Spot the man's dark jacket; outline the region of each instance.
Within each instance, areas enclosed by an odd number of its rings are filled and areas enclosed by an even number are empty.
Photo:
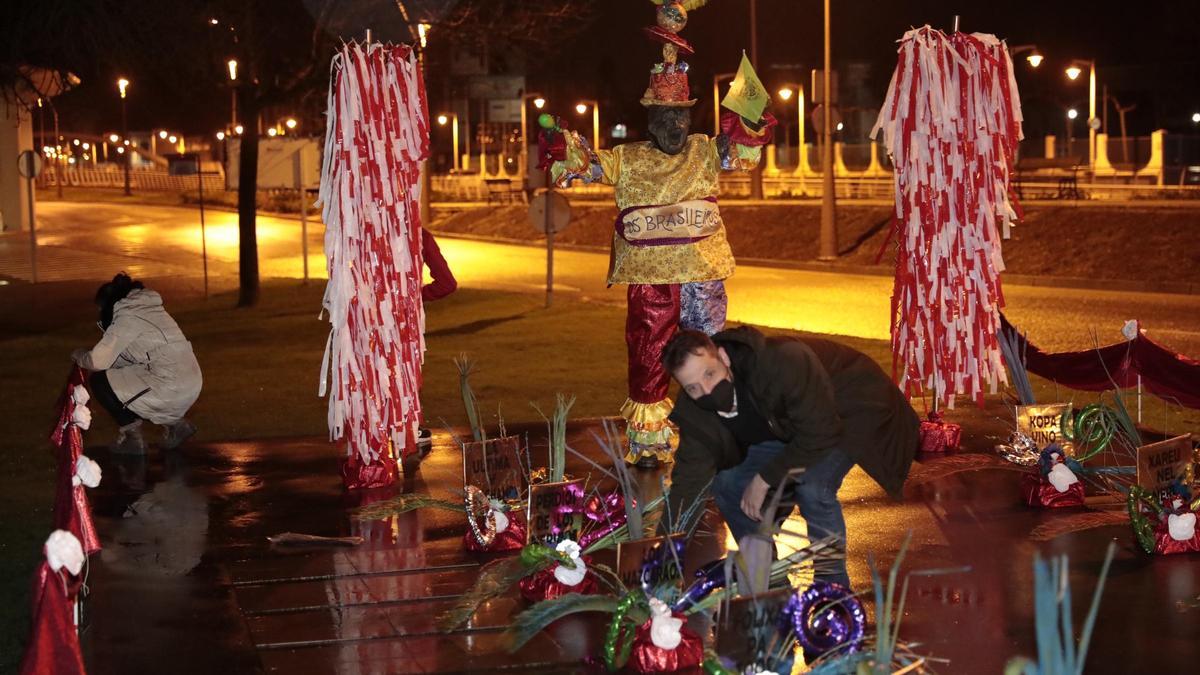
[[[834,447],[843,449],[887,492],[898,499],[918,446],[919,418],[901,392],[871,358],[853,349],[829,340],[766,337],[754,328],[742,327],[715,334],[712,340],[729,355],[735,379],[748,385],[753,401],[737,401],[738,408],[753,404],[767,421],[772,433],[787,445],[782,454],[759,475],[773,488],[793,468],[812,465]],[[745,455],[717,414],[702,409],[682,391],[669,418],[679,427],[680,440],[671,477],[670,513],[679,514],[695,501],[716,472],[741,464]]]

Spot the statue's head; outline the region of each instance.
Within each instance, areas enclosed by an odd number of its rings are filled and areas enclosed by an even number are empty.
[[[654,146],[666,154],[675,155],[681,152],[683,148],[690,131],[690,108],[681,106],[648,105],[648,134]]]

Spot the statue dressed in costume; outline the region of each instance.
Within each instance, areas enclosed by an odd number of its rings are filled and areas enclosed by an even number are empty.
[[[688,65],[678,58],[695,52],[678,33],[686,25],[687,11],[703,5],[705,0],[659,0],[656,26],[645,29],[648,36],[662,44],[663,61],[652,68],[649,87],[640,102],[648,109],[648,141],[623,144],[609,150],[592,150],[577,133],[563,130],[552,116],[542,115],[541,152],[543,167],[550,165],[553,181],[561,187],[575,180],[613,184],[619,213],[613,235],[608,283],[627,285],[627,326],[629,397],[620,412],[628,424],[629,451],[625,461],[649,467],[672,458],[671,430],[666,420],[673,406],[668,397],[669,375],[659,363],[662,348],[679,326],[712,334],[724,329],[726,306],[724,280],[734,272],[734,262],[717,202],[721,170],[750,170],[758,164],[762,146],[770,142],[775,119],[764,110],[769,98],[746,58],[723,104],[732,111],[722,114],[720,135],[690,134],[691,109],[697,101],[689,97]]]

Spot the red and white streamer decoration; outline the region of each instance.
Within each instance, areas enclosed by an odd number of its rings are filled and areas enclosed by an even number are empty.
[[[415,437],[421,417],[419,394],[424,346],[424,316],[421,295],[422,271],[419,201],[420,165],[429,153],[429,127],[423,79],[415,53],[407,46],[345,44],[332,61],[328,106],[328,124],[319,195],[326,227],[325,241],[329,278],[323,302],[332,326],[322,365],[320,395],[330,394],[328,420],[332,440],[347,438],[348,466],[369,466],[392,462],[388,475],[394,470],[394,459],[416,451]],[[379,480],[359,482],[346,472],[349,487],[367,487]]]
[[[938,403],[953,408],[955,395],[965,395],[981,404],[985,391],[995,392],[1006,376],[996,335],[1000,324],[999,311],[1004,303],[999,274],[1004,270],[999,227],[1006,233],[1016,215],[1008,193],[1010,171],[1018,141],[1022,138],[1020,101],[1006,44],[992,35],[956,33],[949,35],[927,26],[907,32],[900,41],[899,61],[871,138],[881,129],[895,168],[896,221],[898,248],[892,306],[892,343],[897,382],[908,395],[931,389]]]

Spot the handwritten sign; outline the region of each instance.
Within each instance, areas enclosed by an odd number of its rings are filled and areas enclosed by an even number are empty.
[[[524,470],[520,457],[520,438],[515,435],[478,442],[471,442],[463,444],[464,485],[474,485],[484,491],[489,498],[503,500],[520,499],[525,493],[528,483],[528,476]]]
[[[780,651],[781,642],[789,628],[782,617],[782,613],[792,594],[791,590],[785,588],[753,596],[741,596],[730,600],[727,614],[717,619],[717,653],[733,661],[737,672],[753,667],[766,668],[769,656]]]
[[[721,229],[722,221],[717,203],[705,200],[689,200],[675,204],[634,208],[623,212],[620,220],[621,234],[630,243],[638,244],[675,243],[708,237]]]
[[[655,537],[617,543],[617,555],[616,572],[628,588],[638,588],[651,589],[665,583],[682,584],[682,552],[677,556],[672,554],[667,537]],[[672,542],[684,540],[681,534],[671,535]]]
[[[540,542],[553,547],[565,538],[579,542],[584,518],[583,512],[584,500],[582,485],[583,478],[555,483],[534,484],[530,486],[527,516],[528,530],[527,543]]]
[[[1070,409],[1070,404],[1059,403],[1057,404],[1031,405],[1017,406],[1017,422],[1018,430],[1030,437],[1040,450],[1053,443],[1059,443],[1066,454],[1073,456],[1074,450],[1062,434],[1062,414]]]
[[[1193,449],[1190,434],[1143,446],[1137,448],[1137,482],[1140,487],[1162,499],[1177,479],[1190,488],[1194,474],[1193,459]]]

